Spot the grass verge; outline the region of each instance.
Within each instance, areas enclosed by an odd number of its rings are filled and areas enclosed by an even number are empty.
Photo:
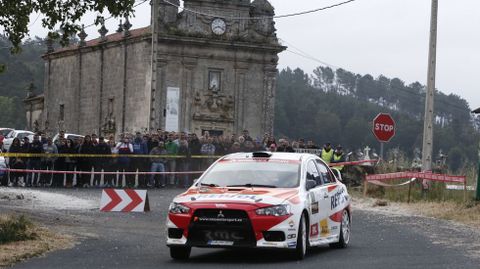
[[[353,198],[353,205],[357,208],[367,210],[373,210],[385,212],[389,212],[393,214],[413,215],[417,215],[453,221],[459,223],[466,225],[470,227],[480,229],[480,203],[472,201],[465,203],[452,200],[446,201],[428,201],[416,200],[410,203],[388,200],[387,197],[380,198],[364,197],[360,191],[354,190],[348,191]]]
[[[36,225],[23,216],[0,216],[0,267],[6,267],[28,258],[39,256],[47,252],[62,249],[73,247],[73,238],[59,234],[55,234],[44,228]]]

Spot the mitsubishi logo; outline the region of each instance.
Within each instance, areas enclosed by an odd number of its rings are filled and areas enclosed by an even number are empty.
[[[220,210],[217,216],[217,218],[225,218],[225,216],[221,210]]]

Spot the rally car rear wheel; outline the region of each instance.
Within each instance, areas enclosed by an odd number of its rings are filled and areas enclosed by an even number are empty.
[[[336,248],[345,248],[348,246],[350,238],[351,230],[350,216],[347,210],[342,211],[342,219],[340,229],[339,242],[337,243],[330,244],[331,247]]]
[[[170,247],[170,254],[171,258],[178,260],[185,260],[189,258],[191,251],[191,247]]]
[[[297,239],[297,243],[296,248],[294,253],[294,257],[296,260],[300,260],[304,259],[305,255],[306,255],[308,238],[306,218],[305,219],[305,214],[302,214],[301,220],[300,221]]]

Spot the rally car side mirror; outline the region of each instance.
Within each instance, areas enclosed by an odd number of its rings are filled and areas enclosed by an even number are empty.
[[[332,168],[332,171],[337,179],[338,180],[341,182],[343,182],[343,179],[340,171],[336,168]]]
[[[306,190],[309,190],[315,188],[317,184],[315,180],[307,180],[306,183]]]

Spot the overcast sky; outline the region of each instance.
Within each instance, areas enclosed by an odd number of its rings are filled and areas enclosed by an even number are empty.
[[[290,50],[303,53],[334,66],[341,67],[358,74],[371,74],[375,76],[382,74],[392,78],[397,77],[409,84],[416,81],[426,84],[431,0],[358,0],[352,3],[336,8],[307,15],[276,20],[277,36],[285,41]],[[470,103],[472,109],[480,107],[480,88],[476,76],[480,75],[478,65],[480,61],[480,0],[439,0],[439,18],[437,68],[437,88],[447,94],[452,93],[460,95]],[[344,1],[345,0],[270,0],[274,7],[277,15],[309,10]],[[286,51],[280,55],[280,68],[288,67],[299,67],[310,73],[321,64]],[[148,2],[136,8],[136,18],[132,19],[133,28],[149,25],[150,21],[150,6]],[[45,35],[46,31],[41,28],[39,19],[31,28],[31,35]],[[113,19],[108,21],[107,27],[113,32],[117,27],[118,22]],[[87,32],[90,38],[98,36],[95,27],[90,27]],[[95,14],[84,17],[84,24],[90,24],[94,20]],[[38,17],[33,13],[31,17],[32,22]]]

